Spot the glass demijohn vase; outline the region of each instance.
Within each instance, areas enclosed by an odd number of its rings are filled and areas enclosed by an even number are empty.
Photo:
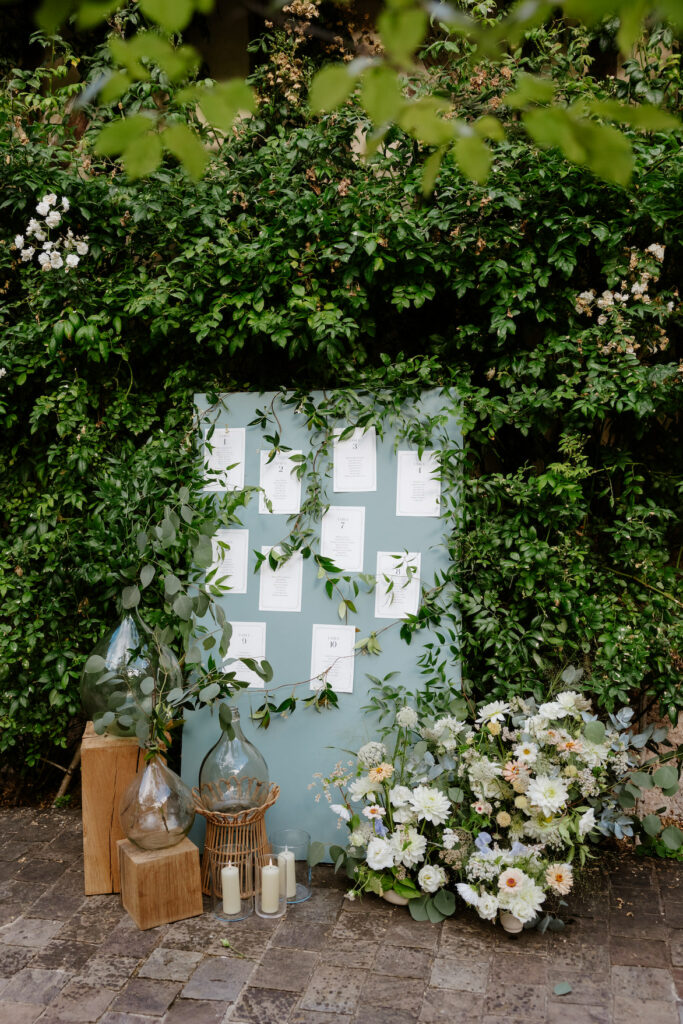
[[[232,708],[230,728],[223,727],[220,738],[203,759],[199,775],[199,789],[203,804],[207,809],[223,813],[234,814],[263,803],[268,795],[268,770],[265,760],[257,749],[243,734],[238,710]],[[247,785],[247,779],[264,785]]]
[[[85,711],[93,721],[98,732],[106,731],[117,736],[135,736],[138,722],[146,720],[151,712],[154,696],[182,685],[182,672],[175,656],[169,648],[147,635],[143,624],[136,621],[132,614],[126,614],[119,624],[105,634],[93,649],[85,664],[80,681],[81,700]]]
[[[151,758],[126,789],[120,802],[119,815],[122,829],[127,838],[134,844],[144,850],[158,850],[176,845],[187,835],[193,823],[195,814],[192,793],[182,779],[166,765],[162,757],[157,754]]]

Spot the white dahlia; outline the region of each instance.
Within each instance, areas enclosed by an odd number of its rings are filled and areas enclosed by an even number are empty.
[[[411,805],[419,820],[425,820],[436,825],[443,825],[449,816],[450,802],[444,794],[433,787],[417,786],[411,795]]]
[[[540,775],[532,779],[526,791],[526,795],[531,805],[540,809],[545,816],[552,816],[565,805],[568,798],[568,788],[561,778]]]

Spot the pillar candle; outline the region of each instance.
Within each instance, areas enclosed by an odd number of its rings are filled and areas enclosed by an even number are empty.
[[[290,899],[296,896],[295,855],[293,851],[286,848],[278,854],[278,866],[280,873],[280,895]]]
[[[221,869],[221,878],[223,905],[223,910],[226,915],[235,915],[240,913],[241,909],[241,902],[239,872],[239,868],[231,863]]]
[[[271,860],[268,865],[261,868],[261,908],[264,914],[276,914],[279,910],[280,886],[280,872],[278,866],[274,865]]]

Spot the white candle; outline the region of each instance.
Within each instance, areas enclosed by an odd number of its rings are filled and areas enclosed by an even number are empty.
[[[278,866],[274,865],[271,860],[268,865],[261,867],[261,908],[264,914],[276,914],[279,909],[280,887],[280,872]]]
[[[289,899],[296,896],[295,857],[294,852],[285,847],[285,850],[278,853],[278,866],[280,873],[280,895],[285,896]]]
[[[221,869],[221,880],[223,904],[223,910],[226,915],[235,915],[240,913],[241,909],[241,902],[239,872],[239,868],[231,863]]]

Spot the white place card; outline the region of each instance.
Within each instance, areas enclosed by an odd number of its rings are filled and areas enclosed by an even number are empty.
[[[353,625],[332,625],[314,624],[312,628],[311,681],[310,686],[311,690],[317,690],[325,682],[329,683],[335,692],[346,693],[353,693],[354,665],[354,650],[356,630]]]
[[[301,496],[301,479],[296,475],[297,463],[291,461],[291,457],[301,455],[301,451],[277,452],[270,462],[271,451],[263,449],[260,453],[260,477],[259,514],[294,514],[300,512]],[[272,506],[269,508],[267,502]]]
[[[391,552],[377,551],[375,602],[375,618],[398,619],[417,614],[419,607],[421,591],[420,577],[421,563],[421,552]]]
[[[302,600],[303,558],[301,552],[294,552],[286,561],[275,570],[271,568],[267,558],[261,565],[260,574],[259,611],[291,612],[300,612]],[[263,546],[260,551],[267,556],[273,548],[269,546]]]
[[[206,431],[204,437],[204,453],[208,469],[220,472],[220,477],[210,479],[206,484],[204,489],[210,491],[227,491],[245,488],[245,459],[246,429],[242,427],[216,427],[210,439],[207,441]]]
[[[397,454],[397,483],[396,516],[417,517],[438,517],[440,512],[441,483],[440,485],[438,457],[436,451],[424,451],[421,460],[417,451],[399,450]]]
[[[227,584],[232,594],[246,594],[248,587],[248,573],[249,533],[248,529],[218,529],[212,538],[213,552],[213,560],[211,568],[217,570],[218,576],[228,576]],[[229,545],[229,550],[219,548],[219,542]]]
[[[260,661],[266,658],[266,622],[230,622],[233,630],[227,654],[223,663],[223,670],[235,671],[240,680],[248,682],[250,688],[264,688],[264,682],[255,672],[244,665],[241,659],[246,658]]]
[[[377,491],[376,435],[374,426],[366,429],[356,427],[350,437],[340,440],[342,429],[334,431],[333,454],[333,492],[366,492]]]
[[[331,559],[340,570],[351,572],[363,572],[365,515],[365,506],[339,506],[331,505],[322,517],[320,549],[323,556]]]

